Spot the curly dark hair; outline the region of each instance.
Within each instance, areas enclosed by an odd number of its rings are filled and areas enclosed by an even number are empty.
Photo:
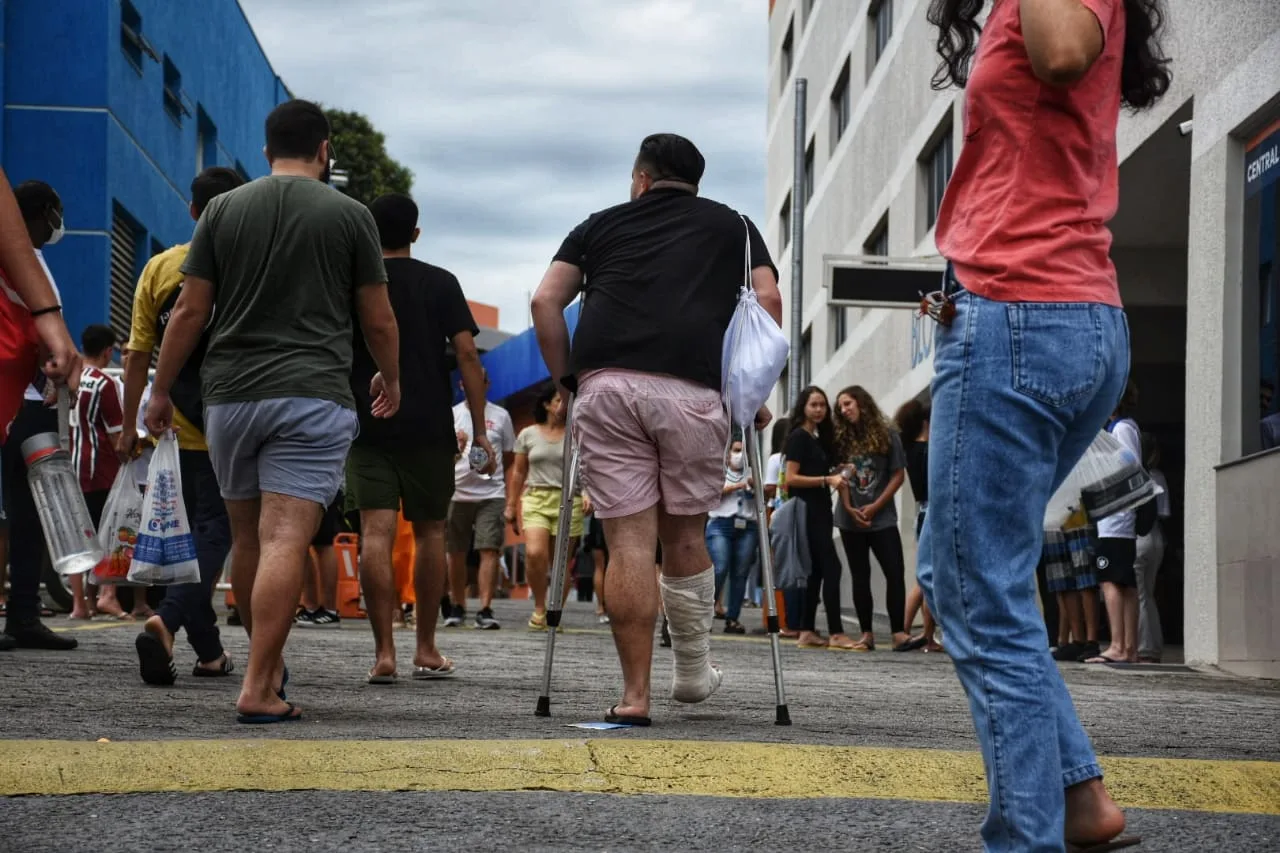
[[[837,407],[834,417],[836,428],[836,445],[842,462],[847,462],[854,457],[889,453],[891,449],[890,425],[870,393],[861,386],[854,385],[842,389],[837,395],[837,405],[841,397],[848,396],[857,402],[860,417],[857,422],[850,422]]]
[[[827,407],[826,417],[818,425],[817,441],[829,457],[833,457],[835,450],[835,434],[830,403],[825,392],[817,386],[809,385],[801,390],[787,419],[793,430],[803,428],[807,421],[805,410],[811,396],[815,393],[821,395],[823,400]]]
[[[931,419],[931,404],[917,399],[912,399],[903,404],[897,411],[894,417],[894,421],[904,442],[910,444],[916,441],[923,429],[925,423]]]
[[[1121,84],[1122,101],[1134,110],[1147,109],[1166,93],[1170,85],[1169,59],[1163,52],[1159,36],[1166,19],[1163,0],[1123,0],[1126,18]],[[932,0],[927,15],[928,21],[938,28],[936,48],[941,60],[932,80],[932,87],[939,90],[954,85],[962,87],[967,85],[981,27],[976,21],[986,4],[986,0]]]

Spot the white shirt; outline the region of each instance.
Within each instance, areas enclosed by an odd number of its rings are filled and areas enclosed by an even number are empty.
[[[468,437],[467,445],[455,466],[455,485],[454,500],[467,503],[505,498],[505,488],[503,454],[514,452],[515,436],[512,420],[506,410],[490,402],[486,403],[485,411],[486,435],[497,456],[494,472],[486,478],[471,469],[468,457],[473,437],[471,412],[465,400],[453,408],[455,430],[465,433]]]
[[[755,518],[754,500],[749,490],[736,490],[722,495],[722,504],[708,513],[710,518],[727,518],[740,517],[750,519]],[[725,486],[741,483],[745,478],[745,472],[741,469],[726,468]]]
[[[1097,526],[1098,538],[1136,539],[1136,512],[1131,510],[1100,519]],[[1112,434],[1126,450],[1132,454],[1134,460],[1141,464],[1142,459],[1141,440],[1135,422],[1129,419],[1124,419],[1117,422],[1111,429]]]
[[[61,305],[61,296],[55,281],[45,261],[42,251],[36,248],[34,252],[42,268],[50,283],[54,293],[57,304]],[[29,386],[24,395],[24,400],[40,402],[44,400],[42,389],[38,389],[34,383]]]
[[[782,470],[783,453],[774,453],[769,458],[766,464],[765,485],[773,485],[778,488],[772,503],[774,507],[780,506],[782,501],[781,492],[782,487],[780,482]]]
[[[1171,503],[1168,482],[1162,471],[1153,468],[1148,472],[1152,480],[1161,491],[1156,498],[1157,514],[1160,519],[1167,519],[1172,516]]]

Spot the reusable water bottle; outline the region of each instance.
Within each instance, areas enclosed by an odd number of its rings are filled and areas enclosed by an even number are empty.
[[[96,533],[70,455],[62,446],[58,434],[44,433],[33,436],[21,444],[21,449],[27,468],[30,488],[47,544],[54,569],[60,574],[66,576],[84,573],[94,568],[106,556],[97,541]]]

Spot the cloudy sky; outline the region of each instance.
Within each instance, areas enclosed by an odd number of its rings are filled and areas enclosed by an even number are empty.
[[[692,138],[708,159],[702,192],[759,219],[763,207],[767,70],[767,2],[760,0],[368,0],[240,0],[276,70],[297,96],[364,113],[386,134],[389,153],[413,170],[423,233],[414,254],[455,271],[470,299],[498,305],[503,329],[518,332],[527,326],[527,294],[535,287],[564,235],[591,212],[627,199],[631,161],[641,139],[650,132],[673,131]]]

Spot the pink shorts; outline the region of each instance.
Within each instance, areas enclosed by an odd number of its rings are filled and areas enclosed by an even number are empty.
[[[578,442],[582,482],[599,518],[623,518],[657,505],[670,515],[697,515],[715,509],[722,501],[725,448],[729,433],[728,420],[719,391],[676,377],[618,369],[604,369],[586,374],[581,380],[573,411],[574,436]]]

